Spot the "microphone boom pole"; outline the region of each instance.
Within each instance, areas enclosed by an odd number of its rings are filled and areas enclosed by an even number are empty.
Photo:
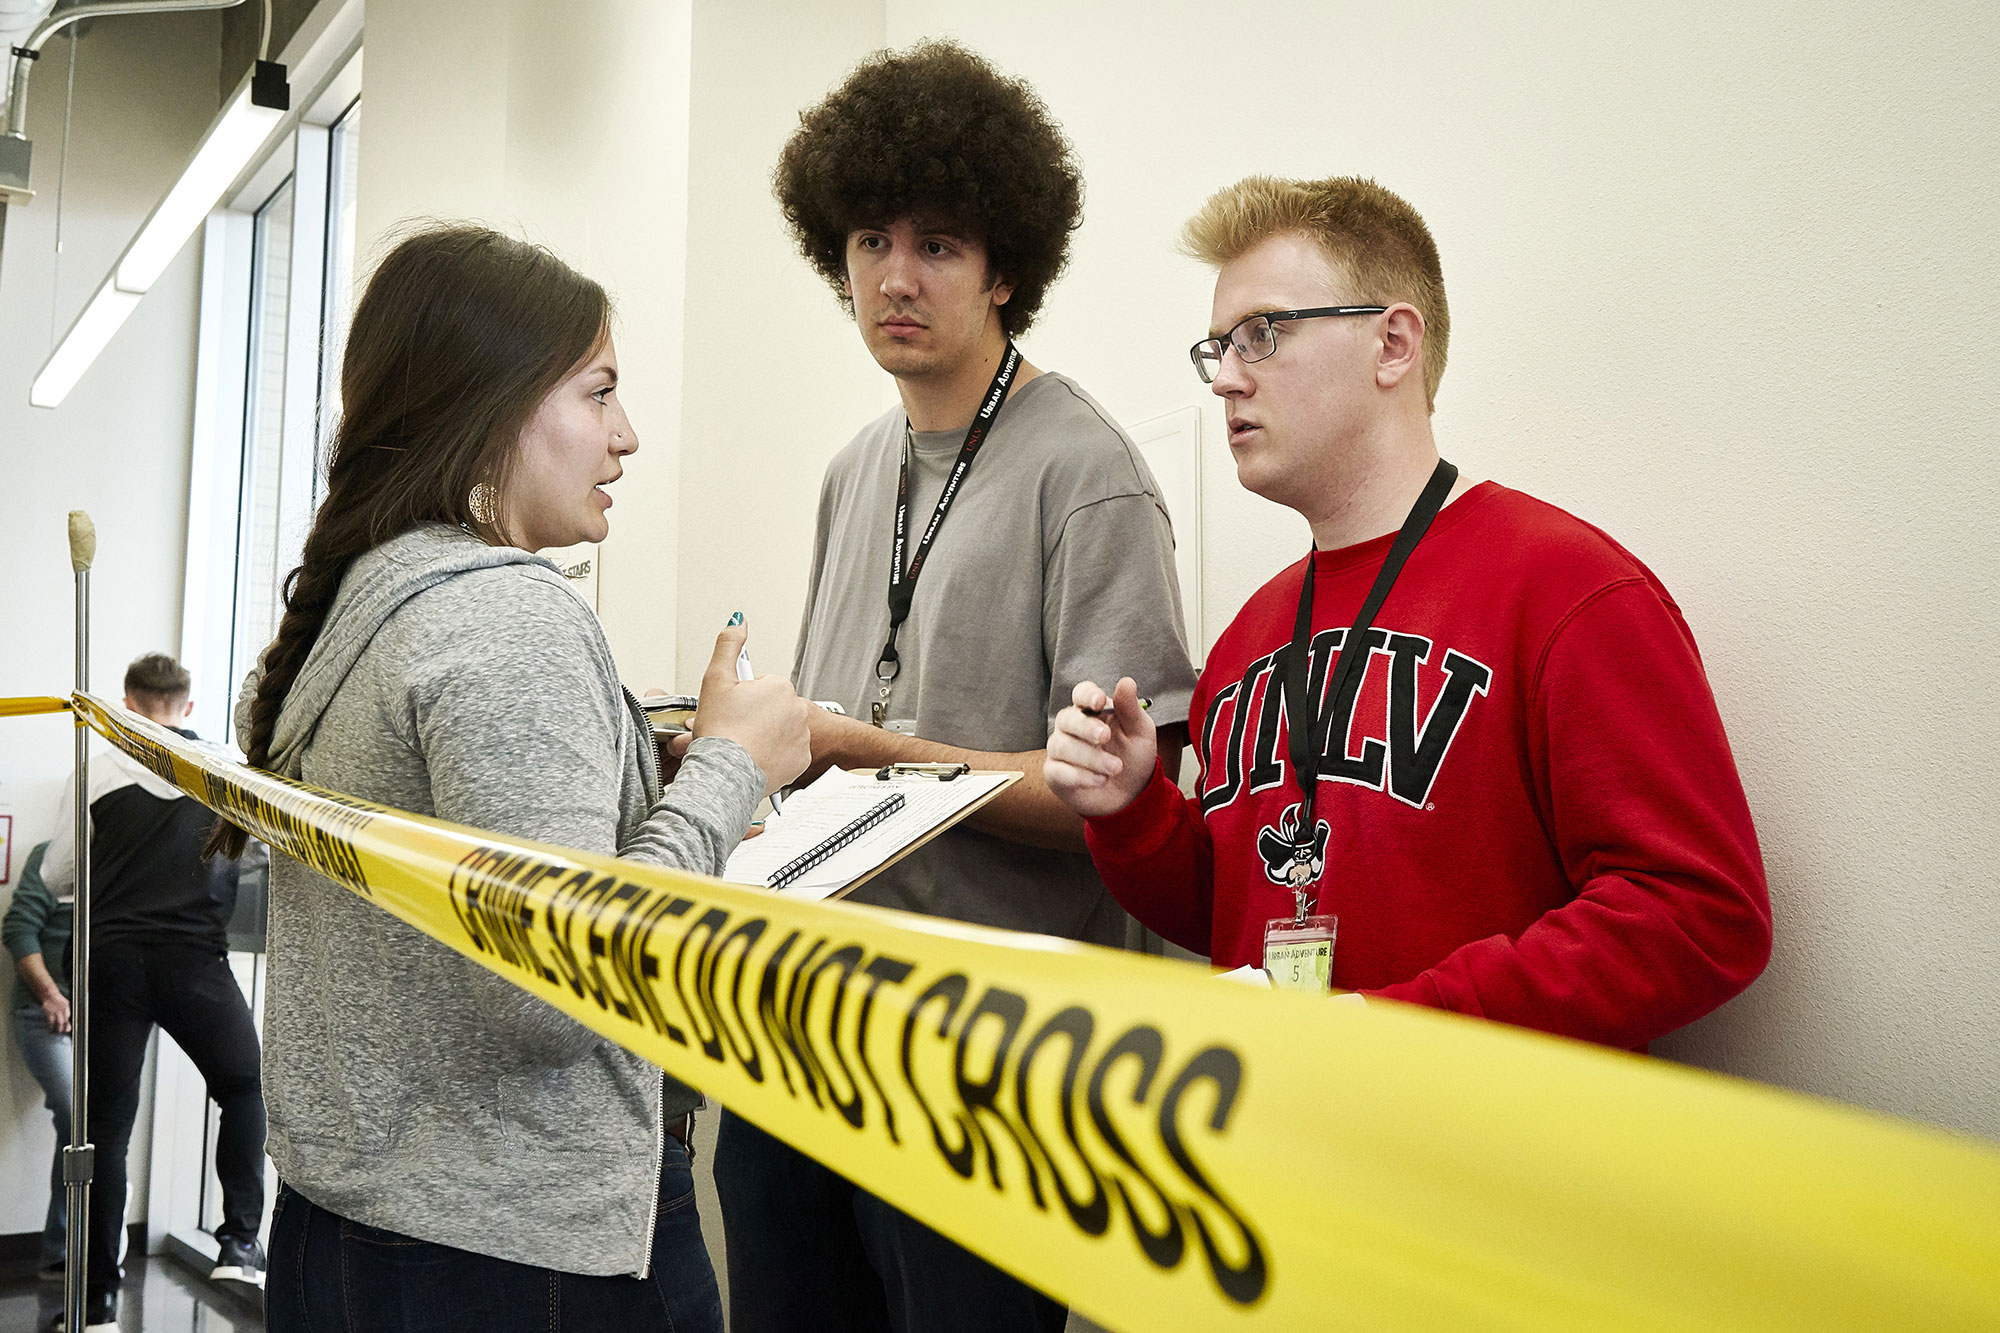
[[[75,715],[75,840],[76,888],[73,906],[72,1033],[74,1082],[69,1143],[64,1149],[64,1175],[67,1218],[64,1302],[66,1330],[79,1331],[86,1327],[84,1313],[87,1288],[89,1197],[94,1171],[94,1145],[87,1141],[90,932],[90,836],[88,750],[90,732],[80,712]],[[88,690],[89,575],[96,548],[95,527],[86,512],[78,510],[68,514],[68,538],[75,583],[75,688],[80,695]]]

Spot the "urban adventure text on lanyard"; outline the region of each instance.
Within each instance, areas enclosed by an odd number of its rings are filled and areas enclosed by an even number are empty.
[[[1309,867],[1316,841],[1315,811],[1320,758],[1326,751],[1334,718],[1351,716],[1352,694],[1358,692],[1360,681],[1348,679],[1366,668],[1362,642],[1404,564],[1440,510],[1458,475],[1456,467],[1440,458],[1427,485],[1411,509],[1351,627],[1347,630],[1320,709],[1309,707],[1309,670],[1315,561],[1311,552],[1305,564],[1294,632],[1284,665],[1283,688],[1292,774],[1303,796],[1294,858]],[[1317,896],[1317,875],[1293,883],[1297,919],[1303,922]],[[1305,727],[1297,723],[1301,719],[1311,719]]]
[[[894,519],[891,569],[888,594],[890,617],[888,636],[877,663],[878,695],[872,709],[874,725],[884,725],[890,692],[901,667],[896,645],[899,629],[910,613],[916,584],[932,547],[978,451],[1000,413],[1022,358],[1017,348],[1009,341],[997,372],[970,427],[929,522],[906,566],[904,556],[908,541],[908,514],[910,498],[910,455],[913,449],[907,424]]]

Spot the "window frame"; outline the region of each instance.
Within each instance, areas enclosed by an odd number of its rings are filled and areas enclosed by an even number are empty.
[[[264,645],[243,643],[238,604],[249,537],[245,502],[257,424],[258,214],[287,183],[293,191],[286,270],[276,534],[271,578],[280,582],[292,567],[323,489],[323,458],[332,414],[321,412],[330,309],[346,314],[348,301],[329,302],[328,283],[354,280],[335,263],[338,220],[332,142],[360,101],[362,62],[358,33],[315,90],[307,90],[300,115],[210,216],[203,229],[195,394],[191,447],[181,657],[197,679],[192,727],[210,740],[233,740],[231,715],[241,670]],[[216,1243],[209,1231],[220,1217],[219,1185],[212,1170],[218,1116],[198,1072],[174,1043],[161,1039],[154,1060],[151,1164],[148,1172],[147,1253],[172,1252],[197,1266],[214,1263]],[[231,950],[230,963],[261,1026],[265,956],[258,950]],[[266,1229],[276,1174],[266,1158]]]
[[[278,524],[274,578],[281,580],[292,569],[323,488],[325,450],[333,415],[322,410],[327,348],[327,282],[354,278],[336,272],[333,140],[360,102],[361,54],[357,46],[303,111],[296,126],[278,140],[207,220],[202,236],[203,253],[180,659],[198,681],[190,726],[214,742],[235,742],[233,714],[236,687],[261,646],[239,643],[238,595],[244,543],[244,502],[250,421],[257,390],[251,380],[258,213],[289,178],[294,192],[289,252]]]

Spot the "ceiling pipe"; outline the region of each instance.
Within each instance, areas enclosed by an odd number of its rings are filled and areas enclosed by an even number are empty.
[[[49,14],[22,44],[13,48],[14,63],[7,134],[14,137],[25,137],[26,106],[25,95],[30,70],[47,38],[68,25],[88,18],[148,13],[217,10],[234,7],[244,0],[84,0],[60,12]]]
[[[54,7],[54,0],[0,0],[0,58],[4,58],[14,47],[26,38]],[[0,82],[0,126],[4,126],[9,90],[6,82]]]
[[[30,180],[31,144],[26,135],[26,93],[31,70],[47,40],[61,29],[84,19],[110,16],[226,9],[241,4],[244,0],[82,0],[58,12],[50,12],[36,25],[25,41],[12,47],[11,93],[7,105],[7,127],[0,135],[0,259],[4,258],[5,224],[9,207],[26,205],[34,196]]]

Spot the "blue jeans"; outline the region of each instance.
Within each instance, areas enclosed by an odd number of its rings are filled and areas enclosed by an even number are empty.
[[[360,1224],[320,1207],[281,1181],[273,1217],[265,1307],[269,1333],[600,1333],[723,1333],[719,1288],[702,1239],[690,1160],[682,1144],[666,1140],[649,1277],[575,1275],[495,1258]]]
[[[1068,1316],[1065,1307],[724,1108],[720,1123],[714,1170],[726,1228],[732,1333],[889,1333],[1062,1333]]]
[[[66,1251],[66,1197],[63,1176],[63,1148],[70,1141],[73,1074],[73,1050],[71,1036],[50,1031],[44,1011],[38,1004],[15,1009],[13,1017],[15,1034],[29,1070],[43,1090],[46,1104],[54,1119],[57,1141],[50,1176],[50,1197],[38,1264],[45,1267],[63,1262]]]

